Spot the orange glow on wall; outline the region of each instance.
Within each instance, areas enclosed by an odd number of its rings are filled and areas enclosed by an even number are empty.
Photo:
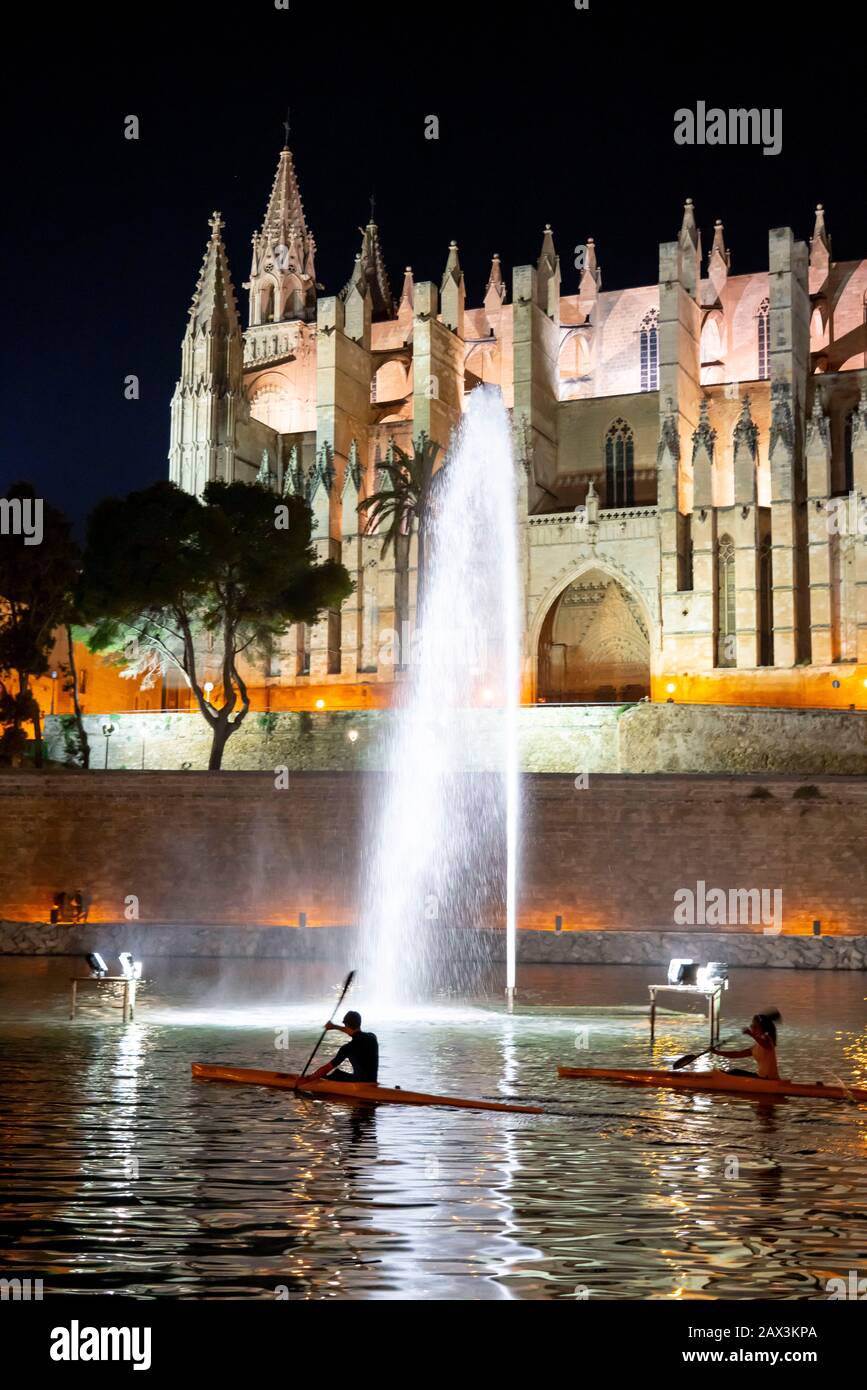
[[[718,669],[705,672],[661,671],[651,678],[652,702],[734,706],[830,709],[867,711],[867,664],[843,664],[832,667],[797,666],[792,668]],[[392,680],[357,680],[338,675],[319,680],[299,678],[307,683],[250,685],[250,710],[257,712],[303,711],[320,712],[393,708],[400,683]],[[86,647],[76,643],[76,663],[86,682],[80,698],[83,713],[90,716],[152,710],[195,710],[195,702],[185,685],[171,692],[166,704],[159,684],[144,692],[134,680],[122,680],[119,668],[90,653]],[[44,717],[53,711],[60,715],[72,714],[72,698],[64,689],[65,640],[56,649],[51,666],[59,672],[57,680],[47,677],[32,686]],[[474,702],[482,708],[498,704],[498,693],[480,685]],[[532,677],[525,671],[521,693],[522,704],[546,703],[534,698]],[[219,700],[219,687],[214,688],[213,699]]]
[[[660,673],[651,679],[651,696],[653,701],[738,706],[820,709],[867,710],[867,665],[847,665],[832,668],[796,667],[787,669],[773,667],[746,670],[724,669],[699,674],[672,672]]]

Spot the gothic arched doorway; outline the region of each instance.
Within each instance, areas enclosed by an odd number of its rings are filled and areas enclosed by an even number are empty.
[[[593,569],[571,583],[555,600],[543,623],[539,641],[538,699],[550,703],[609,703],[641,699],[650,693],[650,648],[647,624],[642,606],[622,584],[604,571]]]

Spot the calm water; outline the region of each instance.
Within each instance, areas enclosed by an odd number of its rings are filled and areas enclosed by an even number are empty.
[[[572,1299],[584,1288],[591,1298],[823,1298],[827,1278],[867,1267],[867,1107],[793,1101],[781,1104],[558,1081],[555,1063],[626,1065],[649,1062],[645,988],[661,971],[605,967],[540,967],[519,973],[520,999],[529,1012],[508,1020],[492,1006],[432,1011],[420,1020],[367,1018],[381,1037],[383,1082],[468,1096],[506,1094],[545,1102],[553,1113],[537,1117],[391,1107],[373,1109],[296,1099],[277,1092],[191,1082],[188,1066],[193,1059],[291,1069],[306,1057],[341,969],[266,962],[212,964],[154,961],[135,1024],[123,1029],[117,1011],[89,997],[74,1024],[67,1019],[70,962],[0,958],[0,1275],[43,1277],[46,1294],[68,1291],[206,1298],[390,1299]],[[725,1000],[732,1035],[755,1008],[775,1003],[784,1013],[781,1054],[785,1072],[809,1081],[838,1074],[867,1084],[864,977],[855,973],[739,971]],[[661,1063],[698,1046],[706,1035],[701,1018],[678,1015],[663,1022],[653,1060]]]

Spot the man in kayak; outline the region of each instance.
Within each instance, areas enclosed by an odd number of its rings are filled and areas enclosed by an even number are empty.
[[[328,1078],[333,1081],[378,1083],[378,1039],[374,1033],[362,1031],[360,1013],[350,1010],[344,1016],[342,1025],[330,1022],[325,1025],[326,1029],[340,1031],[348,1035],[350,1041],[341,1047],[332,1059],[310,1075],[309,1079],[314,1080]],[[337,1070],[344,1060],[348,1060],[352,1068],[352,1074]]]
[[[753,1046],[742,1050],[723,1050],[719,1048],[712,1048],[713,1054],[729,1059],[737,1059],[750,1057],[756,1062],[757,1072],[753,1072],[740,1069],[728,1068],[729,1073],[734,1075],[755,1076],[767,1080],[780,1080],[776,1052],[777,1033],[775,1024],[782,1019],[779,1011],[775,1009],[754,1016],[750,1026],[742,1031],[753,1039]]]

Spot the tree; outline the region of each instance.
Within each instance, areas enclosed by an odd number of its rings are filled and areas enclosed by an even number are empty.
[[[79,603],[81,616],[89,626],[88,645],[93,652],[124,653],[126,675],[139,675],[145,686],[170,667],[181,671],[212,734],[209,769],[220,769],[227,740],[238,730],[249,710],[249,694],[238,663],[245,652],[261,653],[294,622],[314,623],[324,609],[337,607],[353,588],[346,569],[334,560],[318,563],[311,541],[312,513],[301,497],[278,498],[261,484],[211,482],[201,500],[164,481],[145,490],[99,504],[89,519]],[[200,645],[205,635],[214,639],[213,660],[221,672],[218,688],[206,695]]]
[[[22,759],[28,741],[22,725],[34,718],[33,707],[37,703],[31,694],[14,694],[8,690],[5,684],[0,679],[0,727],[3,731],[0,737],[0,763],[15,765]]]
[[[56,629],[66,623],[71,613],[80,557],[67,518],[57,509],[37,498],[30,483],[15,483],[4,498],[6,515],[21,517],[20,507],[26,506],[39,523],[28,536],[20,524],[14,533],[0,535],[0,672],[15,674],[18,684],[17,702],[5,705],[15,729],[24,721],[33,724],[36,767],[42,766],[42,737],[40,708],[31,690],[31,683],[47,675]]]
[[[74,631],[72,622],[68,620],[64,626],[67,646],[68,660],[62,667],[65,673],[64,690],[71,695],[73,704],[73,714],[78,744],[76,752],[85,770],[90,767],[90,748],[80,703],[78,674],[75,656],[75,641],[84,639],[87,633]],[[77,613],[76,594],[73,599],[72,610]]]
[[[367,511],[367,531],[383,529],[382,557],[395,547],[398,537],[410,531],[413,520],[418,525],[417,612],[421,611],[427,538],[437,480],[443,470],[435,471],[435,463],[441,447],[422,431],[414,442],[412,455],[396,445],[392,445],[388,458],[380,466],[380,472],[385,475],[385,486],[359,502],[359,511]]]

